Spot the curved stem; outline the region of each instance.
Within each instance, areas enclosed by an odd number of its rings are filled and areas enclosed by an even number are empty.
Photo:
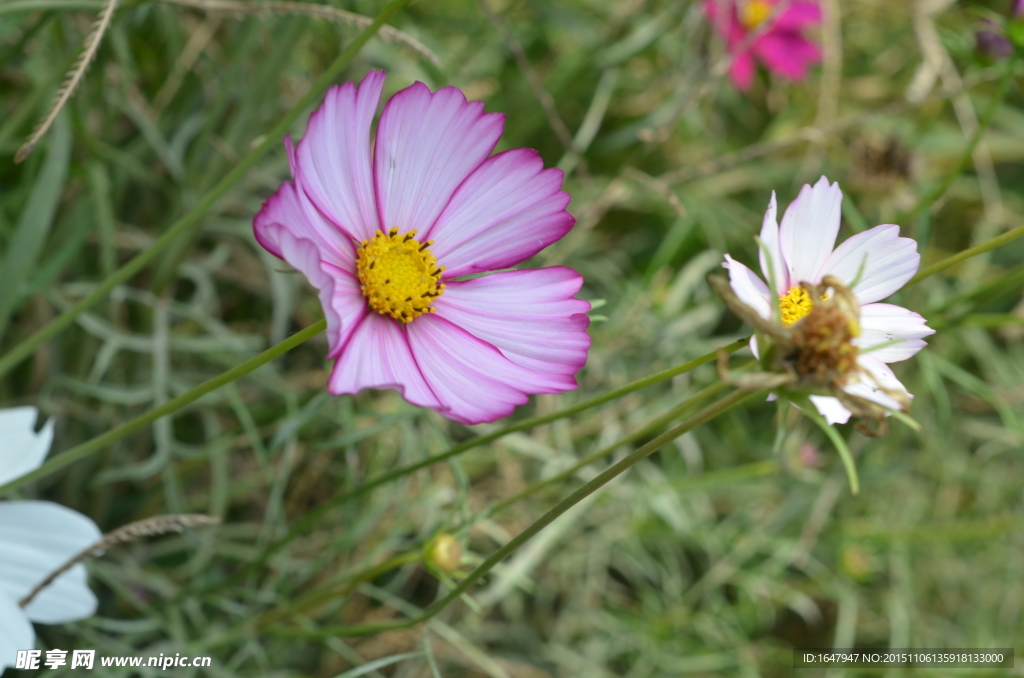
[[[915,276],[908,281],[904,287],[909,286],[949,268],[970,258],[987,252],[1024,235],[1024,224],[973,247],[969,248],[920,270]]]
[[[995,93],[989,103],[977,128],[968,141],[967,146],[954,169],[932,190],[922,197],[915,207],[909,211],[898,216],[895,222],[900,223],[906,219],[914,218],[928,209],[943,196],[964,171],[970,161],[977,146],[989,128],[1000,105],[1003,101],[1007,93],[1017,61],[1016,55],[1021,50],[1017,50],[1016,54],[1006,60],[1005,69],[1000,79]]]
[[[320,628],[311,630],[300,630],[272,627],[266,632],[283,637],[300,637],[304,639],[368,635],[389,630],[411,627],[433,618],[467,591],[495,566],[548,525],[579,502],[633,466],[676,438],[734,407],[758,391],[737,390],[708,406],[687,420],[645,444],[567,496],[523,531],[495,552],[461,581],[448,595],[432,604],[418,616],[411,619],[383,624],[352,625]]]
[[[800,412],[817,425],[826,435],[834,445],[840,457],[847,475],[851,492],[856,497],[859,493],[859,479],[854,459],[844,439],[835,427],[827,423],[824,417],[818,413],[811,403],[804,403]]]
[[[710,385],[693,396],[685,400],[666,412],[656,417],[629,435],[581,459],[574,464],[553,476],[532,484],[518,493],[499,502],[491,509],[483,514],[490,517],[537,491],[566,479],[590,464],[612,454],[618,449],[653,433],[684,414],[696,405],[726,388],[726,384],[719,381]]]
[[[396,479],[489,443],[515,432],[527,430],[571,416],[617,399],[634,392],[677,376],[715,360],[720,350],[735,352],[749,344],[749,337],[731,343],[724,347],[695,359],[649,376],[550,414],[532,417],[457,445],[445,452],[383,474],[359,486],[342,492],[325,503],[313,509],[296,522],[283,537],[265,550],[261,555],[230,578],[228,583],[235,582],[262,567],[271,557],[294,539],[309,530],[319,518],[335,507]],[[205,587],[202,591],[218,589],[227,584],[222,583]]]
[[[205,213],[227,193],[270,149],[276,146],[298,117],[327,90],[341,71],[346,68],[361,48],[379,29],[379,28],[411,0],[392,0],[376,18],[327,68],[310,89],[296,104],[263,138],[260,144],[249,153],[208,193],[184,216],[165,231],[158,240],[103,281],[89,294],[69,309],[14,347],[0,359],[0,376],[4,375],[48,340],[72,324],[77,316],[106,297],[114,288],[129,281],[162,251],[203,217]]]
[[[232,369],[193,388],[181,395],[103,434],[50,459],[37,469],[15,479],[0,487],[0,496],[16,488],[44,477],[75,462],[85,458],[114,442],[182,408],[215,390],[250,373],[326,329],[326,320],[321,320]]]
[[[361,583],[372,580],[395,569],[411,563],[423,561],[423,550],[417,550],[397,555],[378,565],[366,569],[330,586],[325,590],[313,591],[285,607],[276,607],[259,616],[254,623],[257,628],[262,627],[275,620],[292,613],[303,611],[341,595],[349,594]]]

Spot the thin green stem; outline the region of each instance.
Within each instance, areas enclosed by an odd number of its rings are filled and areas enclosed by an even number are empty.
[[[859,494],[859,479],[854,460],[845,440],[835,427],[827,423],[824,417],[820,415],[811,403],[807,402],[802,406],[801,412],[819,427],[827,436],[836,448],[844,466],[851,489],[851,493],[855,496]]]
[[[154,243],[96,286],[93,291],[66,311],[17,345],[0,359],[0,377],[6,374],[21,361],[34,353],[37,348],[72,324],[80,314],[103,299],[115,288],[129,281],[163,250],[195,224],[271,149],[276,147],[298,117],[328,89],[335,79],[349,64],[365,43],[410,0],[392,0],[370,25],[331,63],[310,89],[296,104],[230,172],[185,215],[164,232]]]
[[[1005,69],[1001,77],[996,90],[975,131],[969,140],[967,146],[953,170],[933,189],[924,195],[913,209],[906,213],[900,215],[894,222],[899,223],[914,218],[928,209],[943,196],[964,171],[969,163],[976,148],[991,125],[996,112],[1006,96],[1017,61],[1016,55],[1006,60]]]
[[[971,309],[988,303],[1004,295],[1011,294],[1018,290],[1024,282],[1024,265],[1019,264],[1005,273],[989,281],[970,290],[947,299],[927,313],[930,320],[932,315],[946,312],[962,304],[971,303]]]
[[[737,390],[708,406],[690,418],[642,446],[567,496],[523,531],[496,551],[468,575],[443,598],[433,603],[418,616],[411,619],[383,624],[362,624],[321,628],[306,630],[272,627],[266,632],[278,636],[308,639],[370,635],[384,631],[411,627],[433,618],[466,592],[489,571],[552,522],[578,503],[639,462],[680,436],[727,411],[755,393],[756,391]]]
[[[727,387],[723,382],[717,381],[669,410],[659,415],[629,435],[581,459],[576,463],[553,476],[532,484],[518,493],[499,502],[489,511],[484,513],[489,516],[493,516],[524,498],[546,487],[553,485],[573,476],[576,472],[592,463],[612,454],[621,447],[635,442],[659,430],[691,409],[704,400],[715,395]]]
[[[187,392],[103,434],[50,459],[36,470],[15,479],[0,487],[0,496],[16,488],[40,479],[56,471],[85,458],[128,435],[155,422],[159,419],[175,412],[213,391],[248,374],[318,334],[326,329],[326,320],[321,320],[230,370],[191,389]]]
[[[731,343],[722,348],[695,359],[649,376],[550,414],[532,417],[457,445],[445,452],[383,474],[354,488],[344,491],[306,514],[290,528],[287,534],[264,551],[260,556],[234,575],[228,582],[234,582],[263,566],[271,557],[294,539],[309,530],[319,518],[337,506],[401,477],[487,444],[513,433],[525,430],[566,418],[687,372],[716,359],[719,350],[734,352],[749,344],[749,337]],[[209,588],[220,588],[224,583]]]
[[[423,560],[423,550],[413,551],[400,554],[380,564],[366,569],[354,575],[345,578],[340,582],[336,582],[325,589],[310,592],[289,605],[272,609],[259,616],[255,623],[256,627],[260,628],[281,617],[289,614],[303,611],[341,595],[349,593],[361,583],[371,581],[384,574],[405,565]]]
[[[985,253],[1024,235],[1024,224],[996,237],[960,252],[954,255],[920,270],[905,286],[912,285],[977,255]]]

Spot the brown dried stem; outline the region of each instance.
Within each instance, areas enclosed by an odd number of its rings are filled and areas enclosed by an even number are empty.
[[[287,14],[298,14],[331,20],[364,29],[373,22],[372,18],[330,6],[284,0],[265,2],[256,2],[244,0],[163,0],[166,2],[207,12],[222,12],[236,14],[257,14],[264,13]],[[437,66],[441,66],[441,59],[424,44],[400,30],[384,25],[379,30],[380,37],[386,41],[400,43]]]

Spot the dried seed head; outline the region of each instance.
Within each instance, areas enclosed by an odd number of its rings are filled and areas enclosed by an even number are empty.
[[[869,435],[880,436],[885,434],[888,410],[877,403],[848,393],[844,387],[859,381],[868,381],[874,389],[891,397],[904,410],[910,408],[906,393],[879,384],[873,375],[862,370],[858,363],[859,348],[852,342],[860,335],[860,305],[853,291],[837,277],[825,276],[817,286],[801,281],[800,286],[813,302],[810,309],[789,325],[784,321],[765,319],[738,298],[727,280],[718,276],[709,276],[709,281],[733,312],[757,330],[763,371],[734,376],[729,374],[727,363],[720,359],[719,371],[724,381],[737,387],[775,390],[782,396],[800,400],[809,395],[832,395],[856,416],[874,423],[872,428],[864,421],[859,429]]]

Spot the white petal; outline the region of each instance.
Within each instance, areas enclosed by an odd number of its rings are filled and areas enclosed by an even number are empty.
[[[866,304],[884,299],[902,287],[917,271],[920,260],[915,240],[899,237],[899,227],[895,225],[880,225],[850,238],[836,248],[825,264],[821,274],[832,274],[849,284],[856,280],[853,290],[861,304]]]
[[[805,185],[798,196],[789,206],[784,214],[780,228],[780,246],[788,268],[790,285],[795,286],[802,282],[817,283],[825,272],[822,268],[832,251],[840,225],[842,193],[837,183],[831,185],[824,175],[813,187]]]
[[[771,257],[771,267],[763,249],[759,248],[760,263],[762,272],[769,284],[769,290],[773,287],[777,295],[783,296],[789,291],[790,285],[786,263],[779,242],[779,228],[776,217],[777,211],[776,195],[773,190],[770,202],[764,217],[760,238]]]
[[[871,401],[893,410],[901,409],[900,403],[896,400],[882,391],[879,387],[901,392],[908,397],[912,397],[887,365],[871,355],[861,355],[858,359],[858,366],[863,370],[868,372],[870,376],[862,376],[860,380],[845,387],[844,390],[848,393]]]
[[[849,419],[852,414],[847,408],[843,406],[837,398],[826,396],[808,396],[818,411],[826,420],[828,424],[845,424]]]
[[[901,307],[891,304],[875,303],[862,306],[860,319],[861,335],[853,342],[863,350],[883,344],[889,345],[865,353],[883,362],[888,363],[904,360],[912,356],[927,344],[923,339],[936,331],[925,325],[926,320],[918,314]]]
[[[18,601],[49,574],[82,550],[100,539],[102,535],[95,523],[84,515],[54,503],[39,501],[0,501],[0,550],[3,554],[0,564],[0,593]],[[77,566],[63,575],[35,598],[26,611],[32,620],[43,623],[61,623],[78,620],[92,615],[96,608],[96,599],[87,585],[85,567]]]
[[[33,429],[37,418],[37,408],[30,406],[0,410],[0,486],[40,467],[49,450],[54,436],[53,420],[48,421],[38,433]]]
[[[723,266],[729,270],[730,284],[733,290],[742,302],[749,306],[765,319],[770,319],[772,312],[769,288],[749,268],[733,259],[730,255],[726,254]]]
[[[17,650],[28,650],[34,648],[34,631],[30,622],[24,611],[19,608],[16,601],[0,590],[0,676],[6,668],[16,666]]]

